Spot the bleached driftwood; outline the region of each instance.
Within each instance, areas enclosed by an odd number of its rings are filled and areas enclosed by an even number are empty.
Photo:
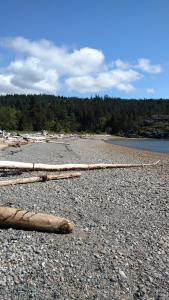
[[[87,170],[115,168],[127,168],[140,167],[153,166],[157,165],[160,161],[157,161],[153,163],[146,163],[126,164],[110,164],[106,163],[90,164],[71,164],[53,165],[49,164],[33,163],[29,163],[10,161],[0,161],[0,170],[5,169],[16,169],[28,171],[30,170],[33,171],[44,171],[42,170],[51,171],[59,171],[78,170]]]
[[[64,145],[70,145],[70,143],[60,142],[56,142],[52,140],[49,139],[48,142],[53,144]]]
[[[74,226],[75,225],[68,220],[60,217],[58,217],[53,215],[40,213],[31,212],[24,210],[6,207],[0,207],[0,227],[5,227],[9,228],[10,227],[18,229],[29,230],[33,230],[46,232],[61,233],[69,233],[73,231]]]
[[[44,175],[31,177],[25,178],[10,179],[6,180],[1,180],[0,182],[0,186],[4,186],[20,184],[33,183],[37,182],[41,182],[53,180],[59,180],[63,179],[76,178],[81,176],[81,174],[79,173],[64,173],[66,174],[52,175]]]

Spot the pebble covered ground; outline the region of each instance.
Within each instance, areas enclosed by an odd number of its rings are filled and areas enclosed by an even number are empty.
[[[83,171],[81,178],[4,187],[0,187],[0,205],[50,213],[67,218],[75,223],[75,231],[71,234],[63,235],[8,229],[0,229],[0,299],[8,300],[13,299],[62,299],[66,300],[73,299],[150,300],[169,300],[169,228],[168,224],[169,214],[169,155],[148,152],[114,146],[98,139],[89,139],[71,138],[63,144],[48,143],[27,145],[17,149],[13,148],[7,148],[0,152],[0,159],[29,162],[58,163],[91,163],[102,162],[133,163],[155,161],[160,158],[161,162],[158,166],[142,168]]]

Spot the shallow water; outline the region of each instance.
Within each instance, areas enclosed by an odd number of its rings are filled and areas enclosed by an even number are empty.
[[[169,140],[159,139],[122,139],[118,139],[120,140],[115,140],[109,141],[113,144],[114,144],[122,146],[130,147],[135,148],[152,151],[157,152],[165,153],[169,153]]]

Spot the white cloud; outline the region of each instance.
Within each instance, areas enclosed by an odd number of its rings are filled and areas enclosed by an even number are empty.
[[[117,68],[122,69],[129,69],[130,68],[130,64],[127,62],[120,59],[117,59],[114,63]]]
[[[27,89],[25,86],[24,89],[20,88],[16,86],[11,83],[12,75],[1,75],[0,73],[0,94],[20,94],[24,93],[26,94],[30,93],[34,94],[38,92],[34,90],[33,91],[33,87],[32,89]]]
[[[58,74],[63,75],[80,75],[87,74],[93,72],[97,72],[101,68],[104,61],[104,56],[102,51],[95,49],[86,47],[79,50],[75,50],[71,52],[66,49],[67,48],[61,47],[57,47],[52,43],[46,40],[34,41],[30,41],[22,37],[18,37],[13,39],[6,39],[1,42],[1,45],[11,48],[18,52],[38,58],[44,66],[48,67],[55,68]]]
[[[58,77],[56,73],[53,69],[46,69],[38,58],[30,57],[24,60],[17,60],[13,62],[8,66],[7,71],[12,74],[11,81],[12,84],[22,89],[26,88],[27,89],[32,89],[43,93],[46,92],[54,92],[59,89],[59,86]]]
[[[98,74],[98,76],[96,77],[89,76],[73,77],[66,79],[66,85],[69,90],[76,91],[83,93],[90,92],[94,92],[106,90],[115,89],[127,92],[130,92],[134,90],[132,83],[137,80],[141,78],[141,75],[137,72],[130,69],[131,70],[120,70],[116,69],[111,71]]]
[[[152,65],[149,59],[144,58],[140,58],[139,60],[138,58],[138,65],[136,67],[141,70],[148,73],[152,73],[154,74],[162,72],[162,68],[159,64],[157,65]]]
[[[155,93],[155,92],[154,88],[148,88],[147,91],[147,93],[151,94]]]
[[[117,59],[111,64],[105,62],[105,56],[101,50],[86,47],[79,49],[70,50],[65,47],[57,47],[51,42],[45,39],[36,41],[32,41],[21,37],[12,38],[4,39],[0,41],[0,47],[4,48],[5,47],[9,48],[16,53],[16,59],[10,61],[6,67],[0,70],[0,93],[56,93],[60,90],[66,89],[82,93],[103,91],[116,89],[117,90],[127,92],[132,92],[135,88],[133,84],[136,80],[140,80],[143,76],[137,69],[150,73],[157,73],[161,72],[161,65],[151,65],[150,60],[142,58],[138,60],[138,64],[133,66],[128,62]]]
[[[67,59],[68,65],[69,63],[68,73],[71,74],[75,75],[88,74],[94,72],[94,73],[99,71],[101,67],[102,68],[103,68],[104,56],[102,52],[98,50],[89,48],[83,48],[79,50],[75,50],[72,54],[71,53]]]

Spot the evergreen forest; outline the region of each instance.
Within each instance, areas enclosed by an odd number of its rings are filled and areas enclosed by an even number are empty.
[[[141,136],[146,137],[169,138],[169,100],[165,99],[154,100],[152,99],[144,99],[142,100],[113,98],[106,96],[102,97],[96,96],[92,98],[84,98],[68,97],[49,95],[0,95],[0,129],[8,131],[36,131],[47,130],[52,132],[67,133],[106,133],[124,136],[133,137]]]

